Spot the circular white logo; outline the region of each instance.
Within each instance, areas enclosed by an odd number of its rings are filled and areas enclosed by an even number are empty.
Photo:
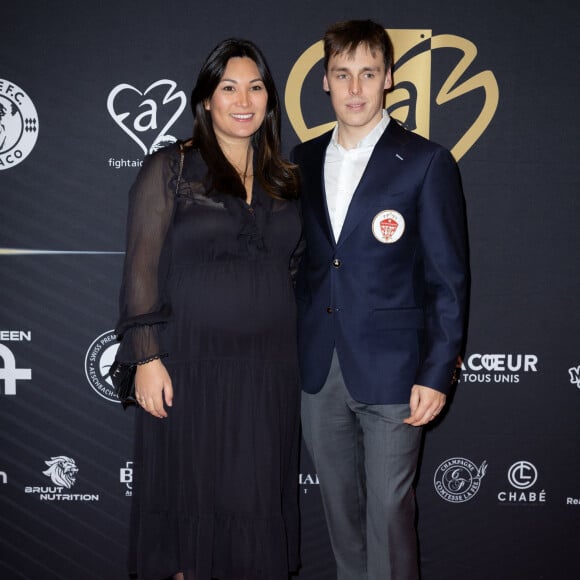
[[[108,376],[109,370],[114,360],[119,347],[114,330],[111,330],[104,333],[94,340],[87,351],[85,358],[85,371],[88,382],[97,394],[111,402],[120,403],[111,380]]]
[[[374,217],[372,223],[372,233],[377,240],[382,243],[393,243],[399,240],[403,235],[405,228],[405,221],[402,215],[398,212],[394,210],[383,210]]]
[[[35,146],[38,135],[39,125],[38,116],[34,104],[25,92],[18,86],[4,79],[0,79],[0,170],[8,169],[22,162],[29,154]]]
[[[485,475],[487,467],[487,463],[485,460],[479,468],[473,462],[464,458],[456,457],[447,460],[440,464],[435,472],[434,481],[434,486],[438,494],[445,500],[452,503],[461,503],[471,500],[479,490],[481,484],[481,480]]]
[[[537,470],[533,464],[527,461],[518,461],[510,467],[508,474],[508,480],[511,485],[517,489],[521,489],[522,490],[527,489],[533,486],[537,480],[538,474]]]

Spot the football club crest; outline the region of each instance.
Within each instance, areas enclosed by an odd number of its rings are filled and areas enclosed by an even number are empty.
[[[379,242],[389,244],[398,241],[402,236],[405,230],[405,221],[402,215],[398,212],[394,210],[383,210],[376,215],[372,222],[372,232],[374,236]]]
[[[30,97],[17,85],[5,79],[0,79],[0,170],[8,169],[22,162],[32,151],[37,141],[39,124],[37,111]]]

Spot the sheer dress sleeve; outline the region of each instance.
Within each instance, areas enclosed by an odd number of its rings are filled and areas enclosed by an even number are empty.
[[[120,346],[116,357],[118,361],[127,364],[141,364],[167,355],[161,349],[159,336],[171,313],[171,309],[164,295],[164,288],[169,266],[169,248],[168,239],[173,216],[178,155],[172,147],[170,150],[163,150],[145,158],[143,165],[129,193],[127,225],[126,253],[120,295],[120,316],[116,331]]]

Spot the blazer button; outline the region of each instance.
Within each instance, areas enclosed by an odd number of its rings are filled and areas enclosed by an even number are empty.
[[[335,258],[332,263],[335,268],[339,268],[341,265],[341,260]]]
[[[333,309],[332,307],[328,307],[326,310],[328,314],[332,314],[333,313]]]

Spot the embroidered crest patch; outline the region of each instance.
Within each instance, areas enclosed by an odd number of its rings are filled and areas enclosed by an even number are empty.
[[[372,222],[372,233],[377,240],[382,243],[393,243],[399,240],[402,236],[405,230],[405,221],[402,215],[398,212],[394,210],[383,210],[376,215]]]

